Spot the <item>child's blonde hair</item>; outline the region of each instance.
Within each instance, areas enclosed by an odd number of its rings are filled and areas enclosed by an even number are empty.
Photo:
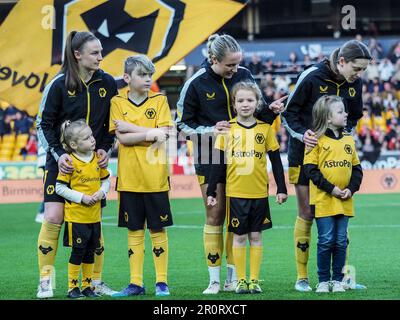
[[[131,56],[126,59],[124,63],[124,73],[131,75],[131,74],[134,70],[139,69],[139,71],[146,73],[154,74],[155,70],[155,67],[152,61],[145,55],[134,55],[136,56]]]
[[[88,125],[84,119],[80,119],[72,122],[69,120],[64,121],[61,126],[61,130],[60,141],[63,147],[67,153],[71,153],[74,151],[71,147],[70,145],[71,141],[76,141],[76,139],[79,135],[80,132],[87,127],[88,127]]]
[[[331,107],[333,104],[338,102],[343,103],[343,101],[341,97],[333,95],[324,95],[317,100],[313,107],[312,115],[313,119],[313,130],[318,138],[324,134],[328,127],[328,121],[331,114]]]
[[[261,107],[262,103],[262,95],[261,91],[256,83],[249,81],[243,81],[235,84],[231,90],[231,100],[233,105],[235,105],[235,99],[236,95],[239,90],[245,90],[250,91],[254,93],[257,101],[257,110]]]

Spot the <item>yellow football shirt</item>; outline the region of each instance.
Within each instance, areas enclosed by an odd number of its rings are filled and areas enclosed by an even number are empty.
[[[266,155],[268,151],[274,151],[279,149],[279,145],[276,139],[274,131],[269,124],[257,120],[253,126],[247,127],[237,122],[236,118],[230,121],[231,126],[230,131],[226,134],[218,136],[215,143],[215,148],[225,151],[227,162],[226,195],[230,197],[247,198],[252,199],[268,197],[268,183],[267,162]]]
[[[70,174],[63,174],[60,172],[57,177],[57,182],[65,184],[71,189],[85,194],[86,195],[92,195],[100,189],[101,185],[101,180],[109,178],[109,173],[107,169],[99,168],[98,163],[99,158],[96,153],[93,152],[92,160],[86,163],[73,154],[71,154],[72,164],[75,170]],[[71,202],[65,199],[65,215],[64,220],[68,222],[83,223],[95,223],[101,221],[101,205],[100,201],[92,206],[87,206],[83,204]]]
[[[160,192],[169,190],[167,155],[165,151],[165,144],[160,147],[155,147],[159,144],[143,144],[131,146],[125,146],[120,144],[118,148],[118,170],[117,191],[140,192]],[[150,91],[147,99],[138,105],[128,99],[128,94],[115,96],[111,99],[110,122],[109,131],[114,133],[115,129],[114,120],[120,120],[129,122],[142,127],[153,128],[172,126],[173,124],[166,95]]]
[[[354,139],[349,135],[344,135],[338,139],[334,139],[324,135],[318,139],[318,145],[310,151],[305,150],[304,164],[312,164],[317,165],[324,178],[334,185],[343,190],[347,187],[350,181],[352,173],[352,167],[361,163],[356,152]],[[352,198],[345,200],[339,199],[318,188],[310,180],[310,204],[315,205],[315,215],[317,218],[342,214],[349,216],[354,216],[353,202]]]

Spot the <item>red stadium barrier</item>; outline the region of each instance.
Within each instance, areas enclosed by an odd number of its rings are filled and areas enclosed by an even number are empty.
[[[38,179],[32,180],[0,180],[0,203],[16,203],[39,202],[43,200],[43,191],[42,180]],[[359,193],[371,194],[378,193],[400,193],[400,170],[396,169],[390,170],[364,170],[364,179]],[[201,193],[196,176],[174,175],[170,179],[171,185],[170,198],[192,198],[201,197]],[[117,200],[117,193],[115,190],[115,177],[111,177],[111,187],[107,200]],[[276,186],[272,176],[270,176],[270,188],[269,193],[273,195],[276,191]],[[294,190],[293,186],[287,183],[289,194],[294,195]]]

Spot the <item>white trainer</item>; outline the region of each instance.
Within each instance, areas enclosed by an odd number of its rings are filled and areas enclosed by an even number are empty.
[[[316,290],[317,293],[329,293],[330,291],[330,285],[328,281],[324,282],[322,282],[318,283]]]
[[[35,218],[35,222],[40,223],[42,223],[44,219],[44,213],[37,213],[36,217]]]
[[[295,289],[300,292],[311,292],[312,290],[311,285],[310,287],[308,279],[300,279],[298,280],[297,280],[295,285]]]
[[[37,298],[42,299],[52,298],[54,295],[50,279],[42,279],[44,280],[40,280],[37,293]]]
[[[218,294],[220,290],[220,283],[216,281],[214,281],[209,284],[209,285],[203,292],[203,294]]]
[[[119,292],[115,291],[108,286],[104,281],[96,282],[98,281],[93,281],[92,284],[93,288],[95,293],[99,295],[104,295],[111,296],[114,294],[118,293]]]
[[[339,281],[332,281],[332,292],[344,292],[346,291],[344,287],[343,288],[343,283]]]
[[[227,281],[229,280],[225,280],[223,291],[226,292],[234,292],[236,289],[238,282],[239,281],[235,280],[230,282]]]

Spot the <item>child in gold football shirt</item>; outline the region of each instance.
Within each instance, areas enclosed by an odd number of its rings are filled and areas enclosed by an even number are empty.
[[[318,99],[313,108],[313,127],[318,139],[317,145],[312,149],[305,149],[304,167],[307,177],[311,178],[310,187],[310,205],[315,214],[318,231],[317,258],[319,284],[315,292],[340,292],[345,292],[342,282],[344,274],[342,273],[346,258],[348,220],[354,213],[352,196],[359,190],[362,179],[362,169],[356,151],[354,139],[348,134],[343,131],[347,122],[347,116],[342,99],[337,96],[325,95]]]
[[[236,289],[236,293],[258,293],[262,292],[259,282],[259,276],[262,258],[262,231],[273,227],[269,210],[268,195],[267,152],[271,161],[274,176],[277,186],[277,192],[276,201],[280,204],[286,201],[287,195],[284,174],[279,152],[279,145],[276,139],[274,131],[270,125],[256,119],[254,113],[262,98],[259,88],[256,84],[248,82],[240,82],[233,87],[231,94],[234,108],[237,113],[237,117],[230,121],[230,130],[225,134],[218,135],[215,146],[220,153],[220,164],[212,164],[207,193],[207,205],[213,206],[217,204],[216,195],[217,182],[221,180],[221,176],[226,175],[227,218],[228,230],[234,233],[233,240],[233,254],[237,275],[239,280]],[[246,247],[247,237],[250,243],[250,281],[246,281]]]
[[[128,251],[130,270],[130,283],[126,288],[113,296],[129,296],[146,294],[143,282],[143,274],[145,231],[146,225],[149,230],[152,243],[152,252],[156,275],[155,296],[166,296],[170,294],[167,282],[168,252],[168,240],[167,233],[165,228],[173,224],[169,200],[169,176],[165,143],[168,136],[168,128],[173,124],[167,99],[165,95],[151,91],[152,78],[155,68],[150,59],[143,55],[129,57],[125,62],[124,79],[130,88],[127,94],[115,96],[111,101],[110,122],[109,131],[115,133],[117,138],[120,143],[118,153],[118,174],[117,189],[119,196],[119,227],[128,228]]]
[[[56,188],[56,193],[65,198],[65,215],[64,246],[72,247],[68,268],[68,285],[69,289],[67,297],[74,299],[84,297],[99,297],[92,289],[91,280],[93,276],[94,258],[94,250],[100,246],[101,230],[101,200],[105,198],[109,189],[108,170],[98,167],[98,155],[94,152],[96,144],[92,131],[85,121],[81,119],[73,122],[65,121],[61,127],[61,142],[65,150],[71,154],[72,164],[75,170],[69,174],[58,173]],[[82,292],[79,288],[79,275],[82,268]]]

